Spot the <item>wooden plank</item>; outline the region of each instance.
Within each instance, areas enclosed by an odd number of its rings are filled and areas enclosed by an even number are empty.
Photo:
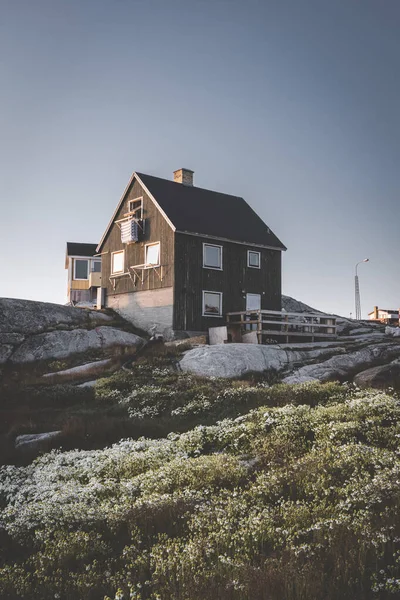
[[[263,325],[264,324],[269,324],[280,325],[284,327],[300,326],[314,328],[312,327],[319,328],[336,328],[336,325],[325,324],[317,323],[306,323],[298,321],[281,322],[277,321],[262,320]]]
[[[287,332],[272,330],[262,330],[261,334],[266,335],[280,335],[285,336],[289,335],[289,337],[295,336],[300,337],[310,337],[314,336],[315,337],[336,337],[335,334],[328,334],[330,333],[320,334],[321,333],[316,334],[301,332]]]

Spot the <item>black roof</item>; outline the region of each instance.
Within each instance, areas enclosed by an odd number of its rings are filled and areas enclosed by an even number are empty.
[[[145,174],[137,173],[138,176],[175,227],[177,231],[221,238],[257,245],[266,246],[286,250],[285,246],[247,203],[243,198],[183,184]]]
[[[67,256],[84,256],[91,257],[95,255],[96,253],[97,244],[85,243],[79,243],[67,242]]]

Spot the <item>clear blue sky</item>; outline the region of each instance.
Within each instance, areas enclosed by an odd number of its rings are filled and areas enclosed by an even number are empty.
[[[177,0],[0,0],[0,296],[66,302],[65,241],[98,242],[134,169],[170,179],[173,170],[184,166],[195,170],[195,185],[243,196],[289,248],[283,256],[283,292],[323,310],[349,315],[354,310],[353,289],[354,263],[368,256],[371,261],[359,270],[364,316],[376,304],[386,308],[400,307],[399,249],[400,91],[400,0],[265,0],[261,1]]]

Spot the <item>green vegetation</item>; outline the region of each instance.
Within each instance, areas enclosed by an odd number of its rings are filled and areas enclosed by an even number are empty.
[[[203,380],[170,370],[166,357],[137,362],[132,373],[121,372],[99,383],[86,404],[106,415],[120,414],[136,433],[147,430],[147,439],[123,440],[109,448],[46,453],[28,466],[4,466],[0,472],[0,598],[73,599],[134,598],[144,600],[335,600],[339,599],[363,600],[397,597],[400,593],[400,462],[398,449],[400,433],[400,402],[396,395],[362,391],[339,384],[275,385],[269,388],[264,380],[233,381]]]
[[[129,437],[136,439],[143,436],[151,438],[166,437],[171,431],[182,432],[187,431],[198,425],[214,424],[223,418],[239,416],[258,406],[265,405],[282,405],[288,402],[307,403],[318,403],[329,394],[328,388],[314,395],[298,392],[294,395],[291,386],[275,387],[273,393],[268,387],[271,377],[256,373],[241,381],[195,377],[178,371],[174,363],[179,359],[182,349],[161,347],[150,351],[157,354],[139,358],[133,365],[132,370],[122,370],[111,376],[99,381],[94,388],[65,385],[46,387],[29,387],[19,391],[14,388],[1,391],[0,414],[0,464],[30,462],[34,456],[25,453],[22,457],[13,451],[14,438],[20,434],[62,430],[62,436],[48,443],[47,450],[61,446],[63,450],[76,449],[97,449]]]

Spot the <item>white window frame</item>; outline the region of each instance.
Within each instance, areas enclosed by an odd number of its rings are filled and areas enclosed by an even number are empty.
[[[251,312],[261,310],[262,296],[261,294],[257,293],[246,293],[246,311]],[[249,296],[259,298],[259,307],[261,308],[255,309],[248,309],[248,300]]]
[[[90,258],[82,257],[77,257],[75,258],[74,259],[73,280],[76,281],[88,281],[89,277],[90,270],[89,261],[90,263]],[[87,272],[88,276],[85,278],[77,278],[76,275],[76,262],[77,260],[82,261],[86,261],[87,265]]]
[[[159,240],[158,242],[154,242],[146,244],[145,245],[144,265],[146,269],[152,268],[155,267],[159,267],[161,264],[161,244]],[[147,262],[147,248],[151,246],[155,246],[158,245],[159,247],[159,252],[158,257],[159,259],[158,264],[151,264]]]
[[[136,202],[141,202],[140,211],[136,210],[135,214],[135,218],[138,219],[142,220],[143,218],[143,197],[139,197],[135,198],[128,200],[128,213],[132,213],[133,212],[131,209],[131,203]],[[139,216],[138,214],[139,212]]]
[[[248,250],[247,253],[247,266],[250,268],[260,269],[261,267],[261,252],[253,250]],[[252,265],[250,263],[250,253],[257,254],[258,254],[259,258],[259,264],[258,266]]]
[[[119,250],[121,251],[116,251],[111,253],[111,275],[116,275],[123,274],[125,271],[125,250]],[[116,255],[117,254],[123,254],[123,266],[122,270],[116,271],[113,270],[114,264],[114,255]]]
[[[222,318],[223,316],[223,293],[221,292],[209,290],[203,290],[202,293],[202,317]],[[205,295],[206,293],[215,294],[219,295],[220,299],[220,312],[219,314],[215,314],[205,313]]]
[[[100,271],[96,271],[100,273],[101,273],[101,259],[92,259],[90,263],[90,272],[95,272],[94,269],[94,264],[96,263],[100,263]]]
[[[221,245],[206,243],[203,242],[203,268],[211,269],[216,270],[222,271],[223,269],[223,246]],[[219,267],[210,266],[206,265],[206,247],[212,247],[219,248],[220,250],[221,266]]]

